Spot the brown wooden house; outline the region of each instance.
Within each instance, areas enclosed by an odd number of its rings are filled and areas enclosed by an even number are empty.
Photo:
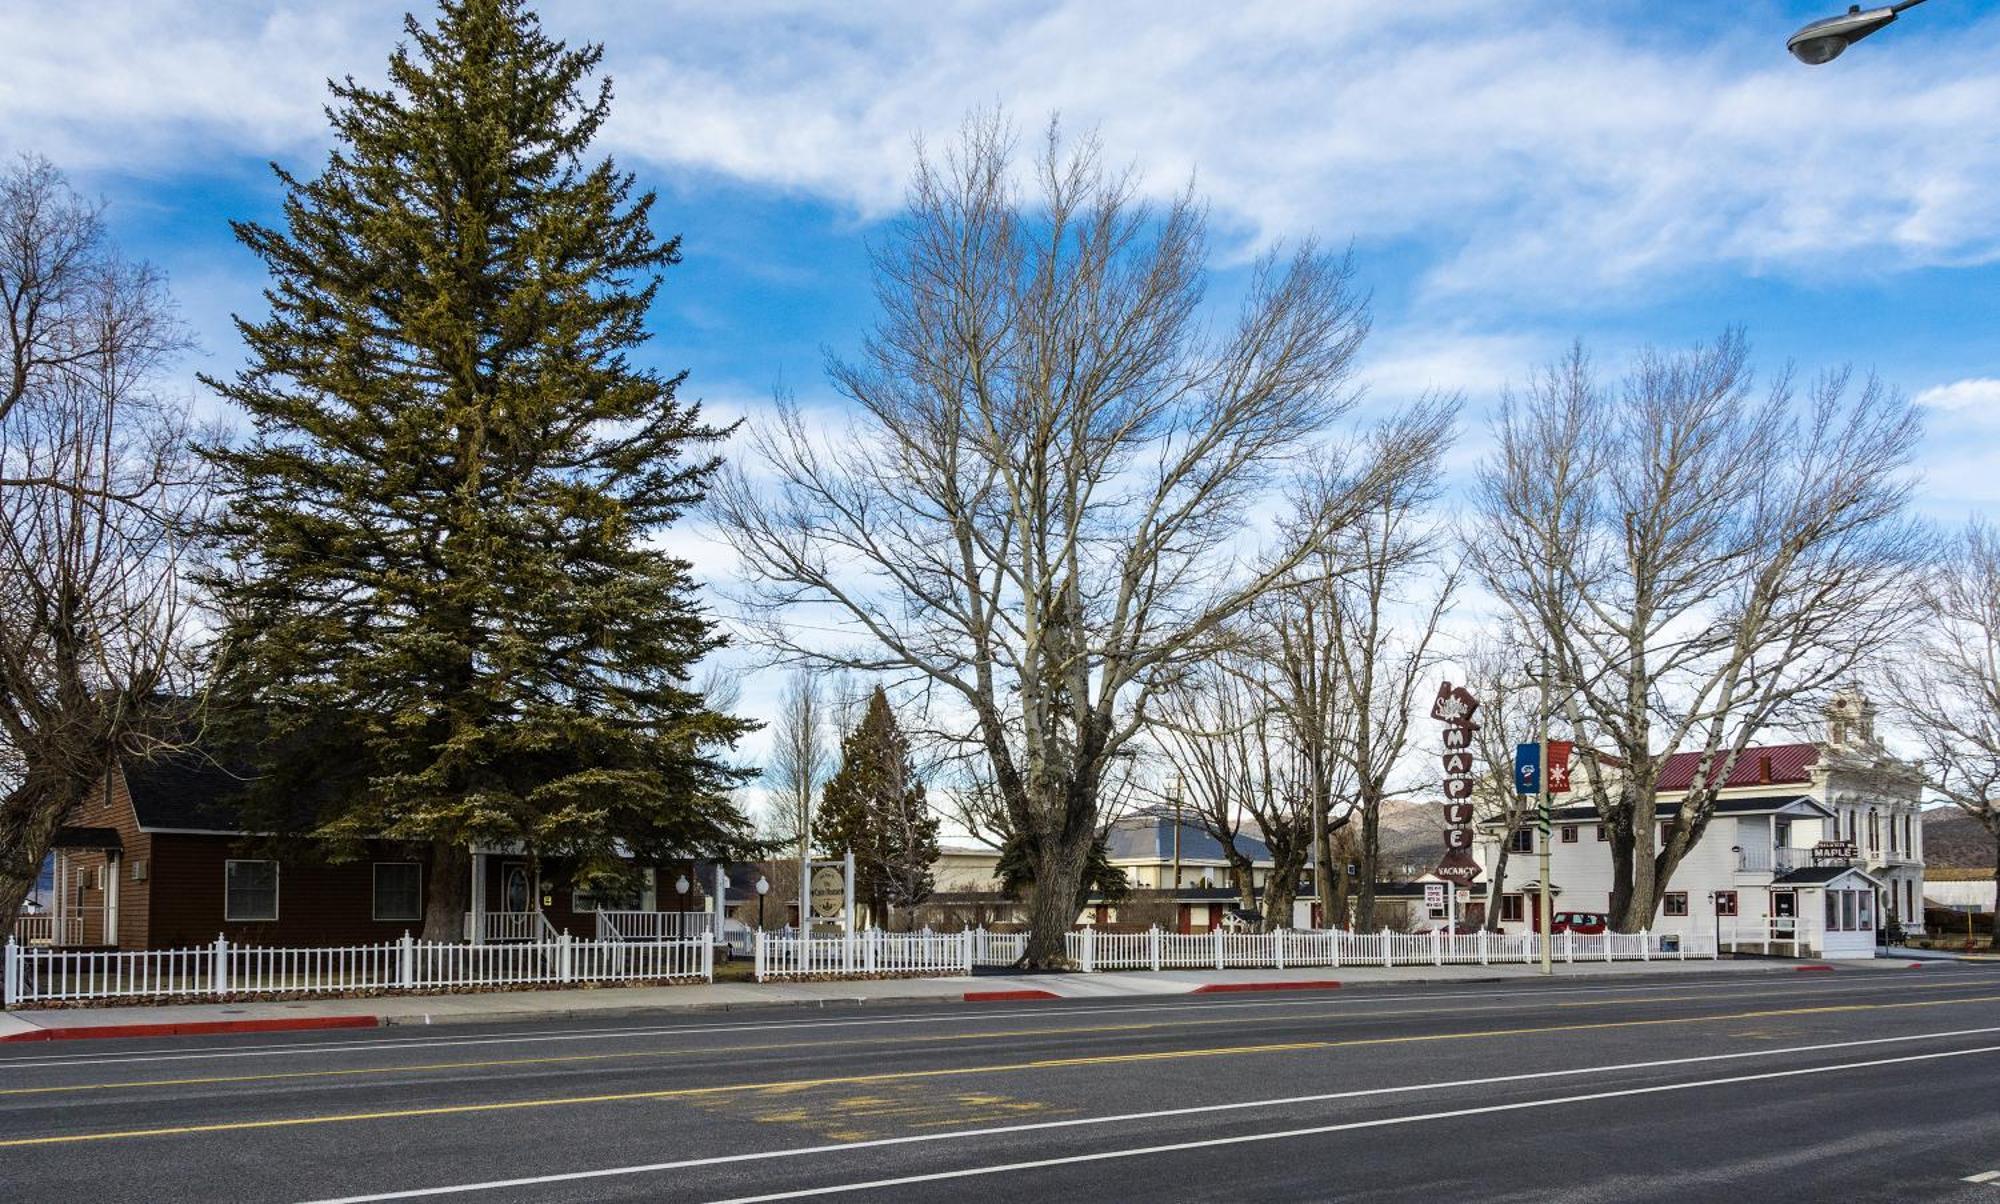
[[[192,947],[225,935],[231,943],[285,947],[371,944],[420,931],[426,878],[430,871],[427,846],[372,840],[358,859],[330,862],[310,840],[275,840],[250,831],[232,800],[242,793],[242,781],[206,759],[171,759],[133,764],[114,774],[57,836],[53,915],[42,927],[58,945],[147,949]],[[608,935],[635,938],[680,935],[673,918],[708,906],[700,883],[714,874],[708,866],[686,861],[640,869],[642,888],[634,897],[601,900],[571,881],[564,862],[500,846],[473,849],[472,910],[466,916],[464,939],[480,942]],[[667,882],[688,886],[678,895]]]

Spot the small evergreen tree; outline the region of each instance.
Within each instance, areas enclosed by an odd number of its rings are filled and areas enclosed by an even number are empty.
[[[907,738],[901,731],[884,691],[878,687],[870,696],[857,725],[842,741],[840,767],[823,789],[820,810],[814,818],[814,838],[830,855],[851,851],[856,859],[856,899],[891,921],[929,898],[934,888],[933,866],[939,854],[938,835],[940,824],[927,805],[924,787],[913,767]]]
[[[619,843],[643,859],[742,847],[749,829],[725,798],[738,776],[719,757],[747,725],[710,710],[689,682],[689,668],[724,641],[697,606],[689,566],[655,547],[653,537],[706,492],[721,434],[675,395],[681,380],[632,364],[662,272],[678,260],[678,240],[654,237],[651,195],[588,148],[609,112],[610,82],[589,86],[602,50],[553,42],[518,0],[445,0],[433,29],[410,17],[381,91],[349,80],[332,84],[335,149],[316,179],[276,170],[286,192],[283,229],[239,222],[235,232],[269,269],[268,317],[238,320],[249,363],[231,379],[206,382],[249,414],[255,433],[241,446],[210,449],[226,480],[227,513],[213,530],[221,555],[211,580],[226,622],[219,652],[221,690],[263,729],[267,798],[310,771],[325,802],[313,833],[351,851],[371,835],[429,844],[425,936],[456,937],[467,902],[469,843],[507,841],[577,860],[581,877],[614,870]]]

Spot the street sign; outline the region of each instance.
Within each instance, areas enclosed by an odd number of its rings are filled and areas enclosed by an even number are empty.
[[[1474,844],[1473,807],[1469,802],[1474,788],[1471,736],[1476,727],[1474,719],[1479,703],[1467,688],[1445,681],[1440,683],[1430,714],[1442,724],[1444,778],[1446,855],[1438,868],[1438,877],[1457,882],[1469,882],[1479,874],[1479,867],[1468,852]]]
[[[810,904],[815,917],[828,920],[839,918],[843,913],[845,898],[845,885],[842,870],[833,866],[821,866],[813,871],[811,879]]]

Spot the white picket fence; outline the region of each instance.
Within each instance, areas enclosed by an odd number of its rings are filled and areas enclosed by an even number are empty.
[[[348,947],[276,948],[232,944],[220,937],[209,946],[155,951],[76,951],[26,946],[10,939],[4,947],[4,997],[8,1006],[86,1000],[283,996],[399,991],[445,992],[489,987],[643,981],[713,981],[713,944],[707,939],[644,942],[575,939],[563,934],[553,940],[487,945],[421,942],[406,936],[397,941]]]
[[[1141,933],[1110,933],[1087,928],[1066,935],[1066,956],[1081,971],[1444,965],[1535,963],[1541,954],[1538,934],[1465,934],[1280,930],[1272,933],[1167,933],[1157,928]],[[976,929],[951,934],[862,932],[807,940],[787,934],[758,933],[755,970],[759,980],[882,974],[969,974],[975,965],[1008,965],[1019,959],[1025,946],[1026,934],[1003,934]],[[1594,935],[1558,934],[1551,943],[1551,959],[1562,962],[1680,960],[1717,957],[1715,942],[1710,938],[1642,932]]]

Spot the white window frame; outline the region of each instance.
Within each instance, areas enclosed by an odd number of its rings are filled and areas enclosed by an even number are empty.
[[[271,923],[279,920],[281,888],[281,864],[274,859],[226,859],[224,882],[224,920],[230,923]],[[267,865],[272,866],[272,908],[269,916],[241,917],[231,914],[231,901],[230,880],[231,867],[238,865]]]
[[[378,922],[418,921],[423,918],[424,899],[423,888],[423,866],[420,861],[408,860],[376,861],[371,863],[371,919]],[[385,866],[409,866],[415,868],[417,875],[417,884],[415,914],[386,916],[380,913],[379,870]]]

